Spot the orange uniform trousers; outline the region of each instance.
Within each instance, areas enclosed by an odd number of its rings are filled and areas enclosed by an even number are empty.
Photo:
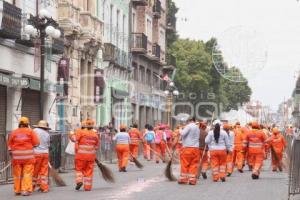
[[[94,161],[83,160],[75,159],[75,163],[76,179],[76,184],[81,183],[83,183],[84,187],[85,190],[89,190],[88,191],[92,189],[93,177],[94,165]]]
[[[272,154],[271,153],[272,157],[272,166],[273,170],[277,170],[278,167],[279,169],[280,164],[282,161],[283,156],[283,152],[281,151],[276,151],[276,150],[275,148],[275,152],[277,156],[278,160],[279,161],[276,161],[275,156]]]
[[[148,161],[152,159],[152,157],[151,154],[152,156],[151,149],[153,149],[155,147],[154,144],[155,143],[145,142],[144,145],[145,145],[146,157],[146,158]]]
[[[232,172],[233,174],[233,167],[234,169],[233,160],[233,153],[229,153],[227,154],[226,163],[227,163],[226,166],[226,172],[231,174]]]
[[[214,181],[218,181],[221,177],[222,178],[226,177],[226,163],[227,155],[226,150],[211,150],[210,153],[211,163],[212,173],[212,177]]]
[[[180,153],[180,160],[181,168],[180,177],[178,181],[180,183],[189,183],[193,185],[195,185],[197,182],[196,175],[197,177],[198,170],[198,166],[200,158],[200,152],[199,148],[191,147],[183,147]]]
[[[245,153],[243,151],[239,150],[234,150],[233,153],[233,163],[237,168],[238,170],[242,170],[243,168],[245,156]]]
[[[250,157],[252,164],[252,173],[256,175],[259,175],[260,174],[260,170],[263,164],[264,157],[264,153],[248,153],[248,160]]]
[[[14,192],[17,194],[19,194],[23,192],[30,192],[30,194],[33,190],[33,186],[32,182],[34,169],[34,164],[30,163],[30,164],[23,163],[25,164],[13,164],[13,169],[14,187]]]
[[[207,172],[209,166],[208,159],[207,151],[204,152],[203,160],[201,161],[202,165],[202,172],[205,173]],[[200,160],[202,158],[203,152],[205,150],[200,149]]]
[[[147,158],[147,143],[145,140],[143,143],[143,155],[146,160]]]
[[[157,162],[158,161],[159,161],[161,158],[164,163],[165,161],[166,145],[164,142],[162,142],[158,144],[155,144],[155,148],[157,155],[155,157]]]
[[[131,157],[132,155],[134,158],[138,158],[138,156],[139,144],[131,144],[129,145]]]
[[[129,155],[129,145],[127,144],[118,144],[116,145],[116,149],[118,160],[118,165],[119,169],[126,168],[126,167],[128,163]]]
[[[36,154],[35,157],[36,161],[34,166],[33,183],[34,188],[38,186],[44,192],[48,191],[49,190],[48,179],[48,157],[49,157],[48,153],[43,153],[45,154]]]

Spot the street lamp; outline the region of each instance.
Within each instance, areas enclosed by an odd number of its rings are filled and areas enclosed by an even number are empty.
[[[58,28],[58,23],[54,20],[49,12],[45,9],[41,9],[38,16],[31,17],[28,21],[29,23],[30,24],[26,25],[24,29],[27,34],[34,38],[39,38],[41,42],[40,53],[41,60],[40,73],[40,119],[44,119],[44,114],[43,110],[44,106],[44,96],[43,98],[44,90],[45,68],[45,63],[44,59],[45,53],[45,40],[47,37],[56,39],[60,37],[61,36],[61,32]]]
[[[167,104],[167,113],[168,117],[167,115],[168,124],[171,126],[172,126],[171,122],[172,122],[171,118],[172,110],[173,99],[174,95],[175,97],[179,95],[179,92],[176,86],[175,87],[175,83],[171,81],[166,87],[166,90],[164,92],[167,96],[168,97]]]

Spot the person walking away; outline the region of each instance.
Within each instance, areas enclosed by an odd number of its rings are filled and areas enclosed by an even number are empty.
[[[26,117],[21,117],[19,120],[19,126],[16,130],[12,131],[9,136],[8,143],[8,149],[9,153],[12,157],[12,161],[14,184],[14,191],[16,195],[28,196],[32,194],[33,190],[32,178],[33,176],[35,159],[34,154],[34,147],[38,146],[40,142],[39,141],[38,137],[34,131],[29,127],[29,119]]]
[[[158,164],[160,160],[161,158],[162,160],[162,162],[165,163],[165,159],[166,145],[165,146],[166,140],[166,136],[164,131],[164,127],[162,126],[161,125],[155,133],[155,148],[157,155],[155,155],[156,159],[156,163]]]
[[[130,137],[130,141],[131,141],[129,146],[130,150],[130,152],[131,156],[137,159],[138,158],[139,146],[141,140],[142,142],[142,136],[139,130],[138,131],[138,126],[137,124],[133,124],[133,126],[129,131],[128,133]]]
[[[273,128],[272,130],[273,134],[270,139],[269,143],[271,147],[273,147],[274,150],[278,159],[278,160],[276,159],[274,154],[272,152],[272,171],[275,172],[276,172],[278,168],[280,172],[281,170],[282,172],[282,166],[281,166],[283,155],[283,153],[286,147],[287,143],[284,137],[280,132],[278,128]]]
[[[200,131],[198,126],[197,126],[195,122],[195,118],[190,118],[188,124],[184,129],[180,131],[180,134],[182,138],[182,149],[180,155],[180,162],[181,166],[180,175],[178,182],[180,184],[185,184],[196,185],[197,183],[197,179],[196,177],[198,173],[198,166],[200,158],[199,140],[200,136]]]
[[[76,185],[75,189],[78,190],[83,186],[85,191],[89,191],[92,189],[93,177],[94,164],[96,157],[96,152],[99,147],[99,136],[93,128],[96,123],[91,119],[87,119],[82,122],[82,129],[77,129],[72,139],[75,143],[75,161],[76,181]]]
[[[208,169],[209,164],[208,163],[208,156],[207,151],[208,153],[208,148],[205,149],[206,144],[205,143],[205,139],[208,133],[207,128],[207,126],[205,122],[200,122],[199,126],[200,132],[199,146],[200,152],[200,156],[204,155],[203,156],[202,161],[200,161],[202,164],[201,168],[202,167],[201,174],[204,179],[207,179],[207,175],[206,173]]]
[[[153,127],[150,125],[149,124],[147,132],[144,135],[144,141],[145,147],[144,147],[146,151],[146,158],[149,162],[151,159],[151,148],[152,150],[154,146],[155,136],[155,132],[153,131]]]
[[[142,143],[143,141],[143,153],[144,159],[147,159],[147,141],[145,139],[145,135],[148,131],[150,125],[148,124],[147,123],[141,133],[143,138]]]
[[[230,149],[227,155],[226,162],[227,163],[226,166],[227,177],[230,177],[233,172],[233,166],[234,168],[233,161],[233,152],[232,154],[233,150],[234,146],[233,147],[234,141],[234,134],[231,130],[231,126],[229,124],[225,124],[224,123],[223,128],[227,134],[229,141]]]
[[[111,154],[112,148],[111,150],[112,144],[112,136],[113,138],[112,134],[113,134],[107,126],[104,131],[105,131],[104,134],[104,156],[105,160],[109,160],[109,154],[111,158]]]
[[[39,120],[38,124],[34,130],[38,137],[40,141],[40,145],[34,148],[35,158],[35,162],[33,178],[33,191],[35,188],[39,188],[38,191],[45,193],[49,191],[48,178],[48,167],[49,157],[50,137],[49,132],[48,132],[50,129],[47,121],[43,120]]]
[[[127,127],[126,126],[121,124],[120,127],[120,132],[119,132],[114,136],[113,140],[116,141],[116,149],[118,161],[119,172],[127,172],[126,169],[128,162],[130,149],[129,148],[130,141],[130,137],[128,133],[126,131]]]
[[[220,178],[222,182],[226,182],[226,167],[227,151],[229,154],[231,148],[227,133],[223,130],[221,128],[221,122],[218,120],[213,121],[214,129],[210,131],[205,139],[205,143],[208,144],[211,160],[212,174],[213,182],[217,182]]]
[[[253,122],[251,123],[252,129],[248,133],[245,138],[245,140],[244,144],[248,154],[252,160],[253,165],[252,172],[252,179],[258,179],[260,174],[260,170],[263,164],[264,156],[264,142],[265,144],[267,138],[266,137],[262,130],[259,130],[260,126],[257,122]]]
[[[235,125],[233,132],[234,132],[234,142],[233,147],[234,145],[233,152],[233,162],[237,169],[240,173],[243,173],[243,169],[245,156],[245,150],[243,146],[244,139],[244,135],[239,122],[238,121]]]

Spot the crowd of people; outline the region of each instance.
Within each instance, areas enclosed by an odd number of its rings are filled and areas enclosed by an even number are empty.
[[[81,127],[71,132],[69,138],[75,145],[75,152],[76,190],[80,190],[82,186],[86,192],[92,190],[94,164],[96,157],[96,152],[100,145],[100,138],[105,136],[105,153],[115,150],[117,155],[119,172],[127,172],[127,167],[129,162],[139,158],[139,152],[143,152],[144,160],[164,163],[170,160],[180,160],[180,175],[178,179],[178,184],[185,184],[196,185],[200,175],[206,180],[208,176],[207,171],[211,169],[211,177],[214,182],[226,182],[226,178],[231,176],[235,169],[239,173],[243,173],[246,165],[252,173],[252,179],[259,179],[264,160],[271,156],[273,172],[282,171],[282,161],[286,142],[283,136],[275,125],[271,127],[262,125],[254,121],[243,126],[238,122],[230,124],[225,121],[215,120],[211,125],[204,121],[197,121],[191,117],[186,123],[177,125],[173,131],[168,124],[158,124],[154,126],[147,124],[141,131],[135,123],[129,128],[122,124],[116,131],[111,124],[99,134],[95,127],[95,122],[91,119],[87,119],[82,122]],[[48,192],[49,188],[48,184],[49,150],[50,140],[48,123],[42,120],[34,129],[29,128],[29,118],[23,117],[19,119],[19,127],[9,135],[8,146],[12,159],[14,182],[14,191],[16,195],[30,196],[33,191]],[[113,141],[116,149],[111,149]]]

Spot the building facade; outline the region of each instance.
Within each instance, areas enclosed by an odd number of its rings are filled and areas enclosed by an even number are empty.
[[[97,123],[102,126],[107,125],[112,122],[115,127],[119,127],[120,123],[129,125],[129,115],[130,111],[129,100],[129,84],[128,80],[130,72],[129,32],[129,0],[98,0],[98,12],[104,23],[103,30],[103,41],[104,47],[102,50],[102,58],[100,67],[104,76],[105,84],[102,101],[97,110]]]
[[[46,8],[51,11],[51,14],[54,19],[57,19],[57,5],[55,1],[46,0],[42,1],[10,0],[0,0],[0,52],[1,56],[0,73],[0,133],[4,134],[16,128],[18,124],[18,119],[22,116],[26,116],[30,118],[31,124],[36,124],[40,118],[40,51],[39,53],[40,42],[32,38],[24,32],[24,28],[29,22],[30,15],[36,16],[39,9]],[[47,40],[45,64],[45,93],[43,94],[44,100],[44,106],[43,110],[45,114],[44,117],[48,119],[51,128],[56,130],[57,122],[56,118],[57,114],[55,103],[57,89],[56,85],[57,67],[57,63],[63,52],[63,38],[56,40]]]
[[[163,86],[163,81],[161,78],[163,68],[166,64],[166,35],[167,23],[166,25],[167,7],[166,0],[143,0],[139,1],[132,1],[131,43],[132,61],[133,72],[130,87],[130,101],[132,109],[132,122],[137,122],[142,128],[146,123],[155,124],[167,121],[165,109],[167,101]]]

